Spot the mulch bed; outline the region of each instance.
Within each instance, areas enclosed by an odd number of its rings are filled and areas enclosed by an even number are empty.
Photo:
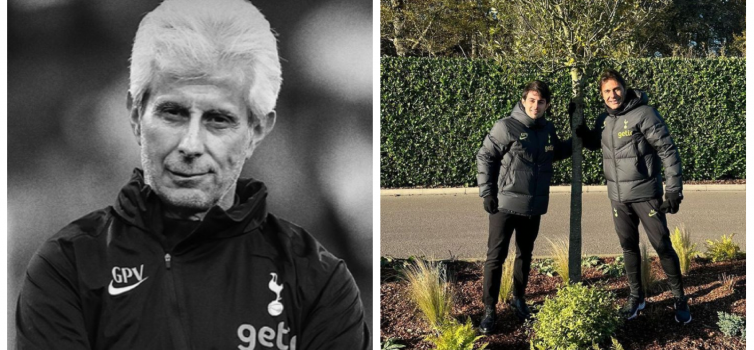
[[[718,310],[745,316],[746,302],[746,272],[745,259],[714,263],[700,259],[695,260],[688,275],[683,279],[693,319],[688,325],[680,325],[674,321],[673,300],[657,257],[653,257],[652,268],[660,280],[647,298],[647,307],[636,319],[625,322],[614,336],[626,349],[745,349],[745,343],[738,337],[726,337],[717,326]],[[432,332],[408,296],[406,283],[395,269],[389,266],[381,268],[381,318],[380,323],[381,341],[394,337],[408,349],[432,349],[432,345],[422,340]],[[457,298],[451,315],[462,321],[470,317],[475,327],[479,325],[483,314],[482,291],[483,262],[450,262],[450,270],[455,272],[454,286]],[[498,319],[494,334],[485,337],[476,344],[488,342],[488,349],[530,349],[529,336],[524,326],[516,317],[511,309],[498,303]],[[532,269],[526,294],[528,304],[541,305],[547,297],[553,297],[560,283],[560,278],[543,275]],[[582,268],[583,282],[587,284],[598,284],[614,292],[622,306],[628,295],[627,277],[607,277],[592,267]],[[733,277],[734,283],[732,291],[722,285],[720,276],[724,273]],[[615,258],[601,258],[602,262],[609,263]]]

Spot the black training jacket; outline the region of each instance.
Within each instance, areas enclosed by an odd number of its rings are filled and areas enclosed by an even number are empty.
[[[514,108],[510,116],[497,121],[484,141],[476,156],[480,197],[497,196],[500,210],[520,215],[530,216],[546,214],[548,208],[550,183],[553,172],[553,161],[569,158],[572,151],[571,140],[559,141],[552,123],[543,117],[535,120],[530,118],[523,109],[523,105],[519,102]]]
[[[647,94],[641,91],[628,89],[626,93],[625,108],[614,115],[605,112],[598,116],[595,127],[584,140],[585,147],[595,151],[601,146],[603,153],[603,163],[609,198],[614,201],[626,203],[645,201],[650,199],[661,198],[663,194],[661,165],[665,168],[666,192],[682,192],[682,178],[681,159],[664,121],[653,107],[647,105]]]
[[[149,186],[144,185],[141,172],[137,170],[131,180],[121,191],[114,206],[94,212],[70,224],[47,241],[31,260],[19,299],[16,317],[17,349],[308,349],[367,349],[369,335],[357,286],[343,261],[330,254],[306,231],[267,212],[265,200],[267,193],[264,183],[240,179],[237,188],[240,203],[225,211],[215,205],[194,231],[168,251],[161,227],[160,201]]]

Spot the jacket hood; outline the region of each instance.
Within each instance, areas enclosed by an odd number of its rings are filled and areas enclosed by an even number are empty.
[[[533,119],[526,114],[523,104],[519,101],[513,109],[511,113],[511,117],[520,122],[528,128],[543,128],[546,124],[546,112],[541,118]]]
[[[608,113],[618,116],[623,115],[640,106],[648,104],[648,97],[646,93],[640,90],[628,89],[626,92],[626,98],[623,104],[623,109],[614,113],[610,108],[606,106]]]
[[[266,201],[267,191],[266,186],[261,182],[250,179],[239,179],[236,188],[236,195],[239,200],[230,208],[226,211],[216,205],[209,210],[197,228],[187,239],[212,238],[218,238],[234,236],[250,231],[263,225],[267,215]],[[114,206],[115,212],[127,222],[146,231],[162,234],[162,204],[160,199],[150,186],[144,183],[143,173],[141,169],[135,169],[130,180],[121,190]]]

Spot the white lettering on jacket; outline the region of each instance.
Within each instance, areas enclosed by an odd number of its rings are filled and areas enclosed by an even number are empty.
[[[114,267],[112,270],[112,274],[113,278],[109,286],[108,290],[111,295],[118,295],[134,289],[149,277],[143,277],[143,269],[144,265],[142,264],[138,269],[135,267],[127,268],[129,267]],[[115,287],[113,283],[124,284],[128,284],[130,279],[132,282],[135,277],[136,282],[127,286],[119,287]]]
[[[237,347],[241,350],[255,350],[257,343],[266,348],[271,348],[274,346],[280,350],[296,350],[296,336],[291,337],[289,345],[284,344],[285,337],[290,331],[290,329],[285,327],[285,323],[281,321],[277,327],[277,331],[267,326],[263,326],[258,330],[253,326],[249,324],[242,324],[237,331],[238,336],[243,343]]]

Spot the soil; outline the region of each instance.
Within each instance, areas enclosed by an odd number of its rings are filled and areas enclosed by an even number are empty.
[[[614,335],[625,349],[745,349],[745,343],[738,337],[727,337],[719,329],[717,325],[719,311],[745,316],[746,302],[746,269],[745,258],[733,261],[715,263],[701,259],[694,260],[688,273],[684,278],[684,285],[693,319],[688,325],[682,325],[674,321],[673,300],[657,257],[653,257],[652,268],[659,280],[647,298],[647,306],[635,319],[625,322]],[[398,271],[389,264],[381,269],[381,342],[394,337],[398,343],[406,345],[405,349],[432,349],[432,345],[422,340],[432,332],[408,296],[406,282],[402,280]],[[463,322],[469,316],[476,328],[483,317],[482,289],[483,262],[454,261],[449,263],[456,295],[452,316]],[[489,343],[487,349],[530,349],[527,326],[520,322],[509,307],[498,303],[496,329],[492,334],[481,339],[477,344]],[[532,268],[526,293],[527,303],[531,305],[541,305],[547,297],[553,297],[561,282],[558,276],[551,277],[541,274]],[[585,284],[598,284],[614,292],[622,306],[628,295],[627,277],[607,277],[593,267],[582,268],[582,279]],[[721,277],[723,272],[732,277],[733,284],[731,289],[723,285]],[[601,263],[611,263],[615,258],[600,258]]]

